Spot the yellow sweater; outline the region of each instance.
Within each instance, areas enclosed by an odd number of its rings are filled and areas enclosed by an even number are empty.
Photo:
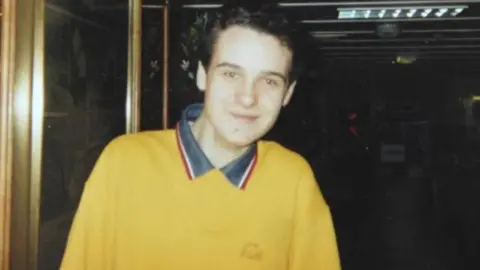
[[[66,270],[244,270],[340,270],[335,234],[329,209],[320,192],[308,163],[298,155],[275,143],[262,141],[258,143],[258,161],[245,190],[233,187],[219,170],[212,170],[192,182],[185,171],[174,130],[154,132],[147,132],[123,136],[111,142],[103,152],[86,184],[83,196],[71,230],[61,269]]]

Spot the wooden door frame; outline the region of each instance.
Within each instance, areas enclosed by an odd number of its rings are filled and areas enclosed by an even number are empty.
[[[40,207],[44,106],[44,0],[3,0],[2,11],[2,25],[1,62],[2,67],[0,97],[0,221],[0,269],[5,270],[37,269],[38,238]]]
[[[168,129],[169,117],[169,51],[170,23],[169,25],[170,19],[170,0],[165,0],[163,8],[163,49],[164,47],[163,54],[163,80],[162,95],[163,99],[162,110],[163,114],[162,115],[162,129]]]
[[[140,131],[141,125],[141,82],[142,74],[141,75],[142,60],[142,0],[128,0],[128,46],[127,69],[127,93],[126,97],[127,101],[125,110],[126,114],[126,133],[135,133]]]
[[[11,142],[12,138],[11,115],[11,108],[10,91],[6,90],[12,88],[12,73],[8,71],[11,70],[14,62],[11,51],[14,46],[14,39],[11,38],[14,27],[12,15],[12,6],[14,1],[10,0],[4,0],[2,4],[2,14],[1,21],[2,32],[0,57],[1,71],[0,106],[0,270],[9,270],[10,237],[11,201]]]

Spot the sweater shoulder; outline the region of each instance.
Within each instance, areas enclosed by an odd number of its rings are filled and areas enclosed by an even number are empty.
[[[122,135],[114,139],[108,144],[104,150],[104,152],[108,157],[109,160],[115,160],[114,163],[120,166],[122,164],[139,164],[143,162],[154,160],[169,160],[172,156],[178,154],[178,148],[176,142],[176,134],[174,130],[163,130],[161,131],[148,131]]]
[[[311,168],[307,160],[302,156],[298,153],[285,147],[278,143],[270,141],[262,141],[260,146],[264,149],[263,154],[263,161],[265,165],[273,168],[277,171],[293,176],[294,175],[298,177],[303,174],[311,172]]]
[[[150,131],[140,132],[132,134],[125,134],[118,137],[111,141],[107,146],[109,148],[114,149],[115,152],[120,151],[124,153],[136,152],[139,151],[159,148],[166,148],[165,151],[172,147],[170,146],[175,143],[175,134],[174,130],[163,130],[161,131]]]

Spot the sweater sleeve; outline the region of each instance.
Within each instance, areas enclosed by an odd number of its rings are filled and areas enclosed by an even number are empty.
[[[307,165],[303,176],[300,180],[297,187],[296,201],[294,217],[294,225],[292,243],[290,254],[290,270],[340,270],[340,264],[336,238],[330,210],[321,193],[313,174],[311,168]]]
[[[60,270],[93,270],[100,269],[104,270],[113,269],[111,263],[113,242],[114,204],[112,201],[113,191],[111,185],[110,173],[112,169],[112,146],[108,145],[100,156],[96,164],[85,185],[81,200],[72,225]]]

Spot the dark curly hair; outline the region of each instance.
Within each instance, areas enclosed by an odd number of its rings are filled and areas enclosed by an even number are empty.
[[[291,50],[293,57],[289,77],[290,83],[294,82],[304,70],[304,63],[298,49],[297,42],[301,42],[300,31],[294,27],[293,19],[289,19],[283,14],[281,14],[277,4],[273,2],[264,0],[248,1],[233,1],[223,6],[217,16],[209,22],[207,34],[199,49],[199,57],[202,64],[207,70],[209,68],[214,46],[219,34],[223,31],[232,26],[241,26],[276,37],[285,46]]]

